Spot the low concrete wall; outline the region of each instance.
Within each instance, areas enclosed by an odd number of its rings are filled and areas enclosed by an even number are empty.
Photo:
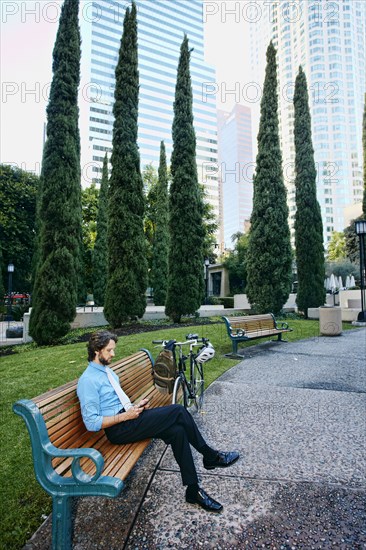
[[[314,320],[319,319],[319,308],[308,308],[308,319],[312,319]]]
[[[251,306],[247,298],[246,294],[238,294],[234,295],[234,308],[241,308],[246,310],[250,310],[251,308]]]
[[[71,324],[71,329],[79,328],[96,327],[108,325],[108,323],[105,318],[102,307],[94,307],[91,309],[78,309],[74,320]]]
[[[340,290],[338,295],[334,296],[330,294],[326,295],[326,306],[340,306],[342,321],[352,322],[357,320],[358,314],[361,310],[361,301],[360,290]],[[308,308],[308,319],[319,319],[319,308]]]
[[[357,289],[355,290],[340,290],[339,293],[340,306],[343,308],[347,308],[349,307],[354,308],[358,308],[359,306],[359,311],[361,311],[361,290]],[[347,303],[350,299],[351,303]]]
[[[356,308],[358,309],[352,308],[342,308],[342,321],[357,321],[359,312],[361,311],[361,308]]]
[[[76,316],[74,320],[71,324],[71,329],[80,328],[95,327],[108,325],[103,313],[103,308],[93,307],[93,309],[89,308],[77,308]],[[29,323],[31,308],[28,312],[24,314],[23,319],[24,323],[23,338],[23,343],[31,342],[33,341],[31,336],[29,334]]]
[[[347,322],[355,321],[357,320],[360,309],[348,308],[340,308],[341,310],[341,315],[342,321],[349,321]],[[308,318],[311,319],[319,319],[319,308],[309,308],[308,311]]]
[[[202,305],[198,311],[200,317],[207,317],[221,315],[225,315],[227,310],[225,310],[223,305]],[[165,312],[165,306],[155,306],[147,306],[145,313],[142,319],[145,320],[163,319],[167,319]]]
[[[361,311],[361,299],[360,290],[356,289],[357,290],[340,290],[338,295],[335,296],[337,300],[335,304],[340,306],[342,313],[342,321],[352,322],[357,320],[359,312]],[[332,295],[327,294],[327,305],[334,305],[333,299]],[[314,316],[308,318],[315,318],[319,318],[319,314],[314,312],[318,309],[314,307],[310,314]]]
[[[103,307],[83,307],[77,308],[75,319],[71,324],[72,329],[104,326],[108,325],[103,312]],[[241,312],[243,308],[225,309],[223,305],[202,305],[198,311],[200,317],[223,316]],[[164,306],[147,306],[143,319],[144,320],[167,319]],[[29,334],[29,325],[30,311],[24,315],[24,321],[23,342],[31,342],[32,338]]]
[[[234,296],[234,308],[244,309],[250,311],[251,306],[247,298],[246,294],[238,294]],[[296,294],[290,294],[288,299],[283,308],[286,311],[297,311],[296,298]]]

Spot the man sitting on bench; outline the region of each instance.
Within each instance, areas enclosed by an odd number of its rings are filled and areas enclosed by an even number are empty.
[[[150,438],[158,438],[171,445],[174,456],[180,469],[183,485],[187,486],[186,499],[187,503],[197,504],[209,511],[220,512],[223,508],[221,504],[209,496],[199,485],[190,445],[203,455],[203,467],[209,470],[218,467],[228,467],[238,460],[240,453],[216,451],[207,445],[190,413],[182,405],[171,405],[149,409],[148,399],[143,399],[137,404],[133,405],[120,387],[118,377],[108,366],[114,357],[116,344],[118,339],[116,335],[108,331],[99,331],[92,335],[88,344],[88,355],[89,365],[78,381],[77,392],[80,401],[83,420],[88,431],[97,431],[104,429],[108,440],[114,444],[126,444]]]

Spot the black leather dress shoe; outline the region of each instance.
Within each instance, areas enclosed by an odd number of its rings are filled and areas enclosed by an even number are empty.
[[[204,468],[210,470],[219,467],[223,468],[230,466],[236,462],[239,458],[239,452],[226,452],[218,451],[215,459],[211,460],[203,459],[203,464]]]
[[[197,504],[203,508],[208,511],[216,512],[220,512],[223,510],[223,506],[218,502],[213,499],[200,487],[195,497],[188,497],[186,494],[186,502],[193,504]]]

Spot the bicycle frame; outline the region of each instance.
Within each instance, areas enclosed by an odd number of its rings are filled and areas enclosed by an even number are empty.
[[[198,345],[197,340],[189,340],[185,342],[177,342],[176,345],[179,351],[178,367],[179,375],[187,389],[187,397],[189,400],[193,400],[196,398],[195,391],[195,379],[194,375],[195,359],[195,355],[193,352],[193,348]],[[184,356],[182,346],[185,344],[189,344],[189,352],[188,356]],[[188,380],[185,373],[186,369],[186,360],[189,359],[189,365],[190,371]]]
[[[193,403],[198,411],[201,409],[203,401],[204,381],[203,365],[197,362],[196,358],[198,354],[194,353],[194,347],[207,344],[210,341],[206,338],[199,338],[195,335],[183,342],[178,342],[174,341],[174,350],[178,355],[177,359],[178,373],[174,384],[172,400],[172,404],[181,403],[188,409]],[[183,352],[183,346],[189,345],[189,352],[186,356]],[[186,362],[189,358],[189,375],[187,378],[185,370],[187,369]],[[164,347],[168,341],[153,341],[153,343],[162,344]]]

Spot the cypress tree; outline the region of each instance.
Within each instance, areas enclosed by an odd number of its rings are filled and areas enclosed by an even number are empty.
[[[140,166],[140,160],[137,142],[138,97],[139,87],[136,7],[133,2],[131,9],[126,10],[116,75],[115,101],[113,111],[115,119],[113,130],[113,150],[111,158],[112,170],[109,184],[108,219],[108,279],[106,291],[104,311],[106,318],[113,327],[117,327],[130,317],[143,317],[146,305],[147,272],[146,247],[143,224],[145,201]]]
[[[33,304],[30,321],[30,333],[38,344],[48,344],[54,342],[67,333],[76,313],[77,298],[81,272],[81,198],[80,175],[80,142],[78,124],[78,88],[80,77],[80,36],[78,20],[79,0],[65,0],[62,10],[53,55],[53,76],[47,113],[47,140],[44,147],[38,212],[39,216],[39,248],[37,254],[37,265],[32,300]]]
[[[202,220],[203,210],[201,195],[198,182],[196,159],[196,140],[193,122],[192,106],[193,102],[190,72],[190,53],[187,36],[184,36],[180,53],[175,94],[173,128],[172,126],[173,149],[171,160],[172,183],[170,188],[169,203],[170,218],[169,222],[170,234],[168,287],[166,307],[166,314],[172,318],[174,322],[179,322],[183,314],[193,314],[200,307],[204,289],[203,268],[203,248],[204,232]]]
[[[104,302],[107,279],[108,253],[108,240],[107,236],[108,224],[107,201],[108,201],[108,158],[106,152],[103,163],[102,177],[99,196],[97,219],[97,231],[93,254],[93,286],[94,300],[97,305],[103,306]]]
[[[152,272],[151,276],[154,300],[154,305],[165,305],[167,290],[168,264],[169,240],[169,225],[168,202],[168,183],[166,157],[165,146],[162,140],[160,148],[160,158],[158,176],[156,211],[156,228],[153,243]]]
[[[295,159],[295,170],[296,174],[295,181],[296,195],[295,240],[298,284],[297,295],[297,305],[299,310],[304,312],[305,318],[309,307],[318,307],[323,305],[325,301],[325,291],[324,284],[325,272],[323,238],[323,227],[320,207],[316,195],[316,172],[311,133],[311,122],[307,84],[305,74],[300,66],[295,84],[294,101],[295,118],[294,125]]]
[[[253,309],[260,313],[271,312],[275,314],[280,312],[289,295],[291,287],[291,269],[292,259],[285,186],[283,181],[282,164],[279,136],[277,82],[276,51],[271,41],[267,51],[267,62],[261,107],[260,125],[258,136],[258,152],[256,160],[256,171],[253,182],[254,192],[250,234],[247,256],[247,295]]]

